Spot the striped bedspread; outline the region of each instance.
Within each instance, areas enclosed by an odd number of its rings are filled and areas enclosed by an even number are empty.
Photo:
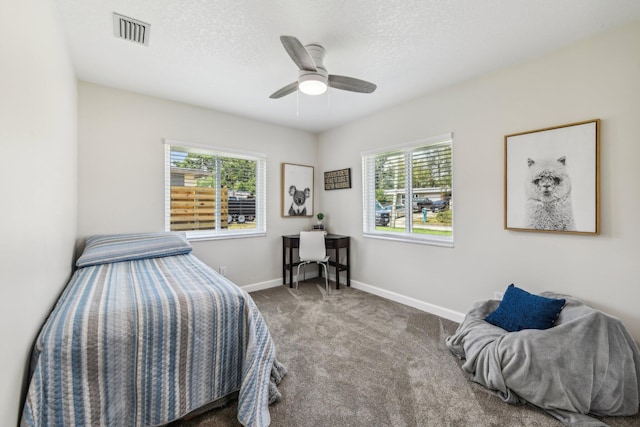
[[[275,348],[264,320],[248,294],[190,254],[141,259],[87,266],[76,271],[38,337],[32,359],[32,374],[21,421],[22,426],[154,426],[163,425],[211,402],[238,391],[238,419],[244,426],[267,426],[270,421],[268,408],[271,371],[278,364],[275,358]]]

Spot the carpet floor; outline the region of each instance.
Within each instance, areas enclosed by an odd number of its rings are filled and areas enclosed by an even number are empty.
[[[283,286],[256,292],[251,294],[264,316],[276,345],[278,360],[287,366],[288,372],[279,387],[282,399],[270,407],[271,425],[275,427],[302,426],[510,426],[561,426],[558,421],[532,405],[512,405],[504,403],[496,394],[469,380],[460,367],[462,363],[445,347],[445,338],[455,332],[457,323],[351,288],[332,289],[326,296],[323,282],[314,279],[301,283],[298,290]],[[231,402],[227,406],[207,412],[188,421],[182,420],[172,423],[170,427],[222,427],[241,426],[236,419],[237,403]],[[632,417],[606,417],[601,420],[612,427],[640,426],[640,414]]]

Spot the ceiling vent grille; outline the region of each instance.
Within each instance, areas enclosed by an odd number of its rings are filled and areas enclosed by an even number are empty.
[[[149,42],[150,29],[150,25],[141,21],[124,16],[114,12],[113,15],[114,31],[115,37],[131,41],[135,43],[145,45],[143,46],[148,46]]]

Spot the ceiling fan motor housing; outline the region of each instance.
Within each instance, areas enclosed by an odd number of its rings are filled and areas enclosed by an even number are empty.
[[[326,69],[318,67],[317,71],[313,71],[299,70],[299,84],[303,81],[312,79],[316,80],[321,79],[327,84],[328,78],[328,73]]]
[[[321,94],[326,91],[328,84],[328,73],[323,64],[324,56],[325,58],[325,50],[320,44],[310,44],[305,46],[305,48],[309,53],[316,65],[317,71],[311,71],[300,69],[299,72],[298,84],[303,92],[312,95]]]

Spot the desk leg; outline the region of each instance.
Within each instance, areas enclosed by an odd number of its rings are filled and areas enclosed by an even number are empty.
[[[283,285],[287,284],[286,283],[286,269],[287,263],[286,252],[286,248],[284,244],[283,243],[282,252],[282,275]]]
[[[339,267],[340,267],[339,263],[340,259],[339,256],[340,254],[339,247],[335,247],[335,273],[336,289],[339,289],[340,285],[340,278],[339,274],[340,270]]]
[[[346,274],[347,286],[350,287],[350,264],[351,266],[350,259],[350,247],[349,244],[346,248]]]
[[[293,286],[293,248],[291,247],[289,247],[289,261],[288,259],[290,269],[289,276],[289,287],[292,288]]]

